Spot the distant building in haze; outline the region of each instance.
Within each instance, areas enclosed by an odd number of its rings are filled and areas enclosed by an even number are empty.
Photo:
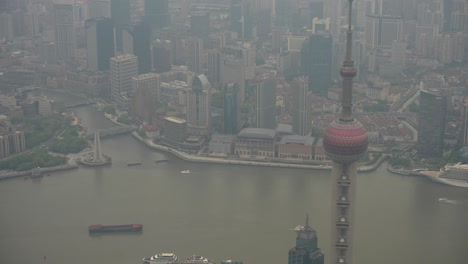
[[[198,37],[206,41],[208,36],[210,32],[210,16],[208,12],[192,12],[190,15],[190,33],[194,36]]]
[[[272,77],[264,77],[257,81],[255,97],[256,99],[255,111],[256,115],[256,128],[267,128],[272,129],[276,128],[277,124],[276,119],[276,80]]]
[[[445,126],[446,104],[446,97],[437,93],[421,90],[420,93],[419,128],[418,131],[418,153],[423,157],[440,157],[443,155]]]
[[[143,123],[144,122],[152,125],[155,108],[155,103],[159,100],[160,86],[159,75],[155,73],[148,73],[133,77],[132,80],[133,97],[132,100],[132,112],[136,119]]]
[[[171,70],[172,61],[171,42],[168,40],[166,40],[157,39],[152,42],[152,49],[153,67],[154,71],[158,73],[167,72]]]
[[[187,93],[187,130],[189,134],[193,135],[202,136],[208,136],[211,132],[211,86],[208,80],[205,75],[202,74],[195,77],[192,82],[192,86]]]
[[[101,17],[101,18],[90,19],[85,21],[86,51],[87,49],[87,67],[92,70],[97,71],[108,71],[110,68],[110,58],[115,56],[114,39],[114,28],[113,23],[111,18],[105,18]]]
[[[175,117],[166,117],[164,120],[164,132],[163,141],[165,141],[173,144],[176,143],[183,143],[187,137],[187,122],[186,120]]]
[[[145,0],[145,4],[144,11],[145,11],[143,20],[150,25],[152,30],[154,30],[169,26],[170,22],[169,4],[169,0]]]
[[[463,132],[462,139],[462,145],[463,147],[467,147],[468,145],[468,98],[467,96],[464,100],[463,111],[463,129],[462,134]]]
[[[111,18],[113,19],[115,28],[116,48],[119,52],[122,48],[122,27],[131,23],[130,8],[130,0],[111,0],[110,3]]]
[[[324,255],[318,247],[318,241],[317,234],[315,230],[309,226],[309,218],[307,214],[305,226],[296,226],[295,230],[297,234],[296,241],[296,245],[289,250],[288,259],[288,264],[324,264]]]
[[[329,87],[331,86],[332,54],[332,39],[331,35],[325,34],[312,34],[309,39],[304,41],[301,50],[301,70],[304,75],[308,76],[309,80],[309,88],[315,95],[326,95]]]
[[[122,31],[123,54],[132,54],[138,57],[138,73],[141,74],[148,73],[152,70],[151,53],[151,32],[150,28],[147,24],[143,23],[135,23],[135,24],[123,26]]]
[[[0,158],[4,158],[9,156],[13,154],[19,153],[27,150],[25,136],[23,131],[16,131],[12,125],[8,117],[4,115],[0,115]]]
[[[105,0],[91,0],[89,1],[88,2],[88,18],[90,19],[102,17],[106,17],[107,18],[111,17],[110,10],[110,2]]]
[[[366,18],[366,31],[365,29],[366,44],[367,48],[373,49],[378,48],[384,48],[391,49],[393,41],[402,41],[403,33],[403,21],[401,17],[389,16],[384,16],[372,14],[368,14]]]
[[[309,91],[308,86],[308,78],[304,76],[302,77],[298,77],[293,80],[292,85],[293,94],[294,98],[293,115],[293,130],[296,134],[304,136],[310,133],[310,129],[309,108],[308,99],[308,95]]]
[[[240,116],[238,102],[238,84],[235,82],[230,82],[225,85],[224,88],[224,134],[231,134],[236,135],[239,130]]]
[[[132,77],[137,76],[138,74],[138,59],[136,56],[129,54],[124,54],[110,59],[110,77],[111,97],[112,101],[116,102],[118,108],[123,110],[127,110],[130,106],[129,98],[132,96]]]
[[[237,33],[237,38],[240,40],[250,40],[254,37],[253,34],[254,33],[250,6],[250,2],[241,0],[230,0],[229,12],[230,26],[230,30]]]
[[[194,37],[193,38],[189,38],[187,41],[187,64],[188,70],[193,72],[197,74],[201,73],[203,69],[202,70],[203,63],[202,65],[203,49],[203,43],[202,39]]]
[[[240,57],[233,54],[228,54],[224,53],[221,55],[220,70],[220,75],[221,83],[224,85],[230,82],[236,82],[239,84],[238,89],[238,107],[244,103],[245,89],[245,71],[243,67],[244,65],[244,60]]]
[[[210,83],[215,84],[219,83],[221,80],[221,53],[219,50],[215,49],[209,49],[207,53],[208,57],[207,70],[207,76],[210,82]]]
[[[69,4],[54,4],[54,15],[55,37],[55,41],[57,53],[57,60],[67,62],[71,62],[75,61],[76,57],[76,43],[74,22],[73,5]]]

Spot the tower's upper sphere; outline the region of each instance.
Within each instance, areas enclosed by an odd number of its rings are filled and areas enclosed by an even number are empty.
[[[329,126],[323,138],[323,142],[326,153],[333,161],[342,162],[354,162],[361,158],[366,152],[368,145],[368,136],[367,132],[361,123],[355,119],[348,121],[344,121],[339,119],[332,122]]]

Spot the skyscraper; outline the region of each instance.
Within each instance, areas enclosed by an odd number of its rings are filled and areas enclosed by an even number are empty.
[[[276,128],[277,124],[276,119],[276,81],[273,77],[265,76],[266,77],[261,77],[257,80],[256,93],[255,92],[256,100],[255,110],[256,116],[256,128],[267,128],[272,129]]]
[[[111,18],[113,19],[115,28],[116,49],[119,51],[122,49],[122,29],[123,25],[127,25],[131,23],[130,8],[130,0],[110,0],[110,8]]]
[[[419,130],[418,128],[418,154],[424,157],[441,157],[443,153],[444,145],[445,122],[446,108],[446,97],[435,92],[431,92],[422,90],[420,92]]]
[[[201,73],[203,69],[202,67],[203,47],[203,43],[202,39],[193,37],[188,39],[187,40],[187,64],[188,70],[193,72],[197,74]]]
[[[237,33],[237,38],[240,40],[249,40],[253,38],[253,32],[252,19],[250,11],[250,2],[242,0],[230,0],[229,14],[230,22],[230,30]]]
[[[111,16],[110,11],[110,3],[109,1],[101,0],[91,0],[89,1],[88,2],[88,15],[89,19],[97,18],[102,17],[107,17],[107,18]]]
[[[12,15],[8,13],[0,13],[0,38],[4,39],[8,41],[12,41],[14,38],[13,22]]]
[[[211,130],[211,86],[208,80],[205,75],[202,74],[197,76],[193,79],[192,86],[187,93],[187,130],[189,134],[201,136],[206,136],[210,134]]]
[[[245,91],[245,71],[243,67],[244,66],[244,62],[242,58],[237,56],[233,54],[223,53],[221,56],[220,71],[221,83],[224,85],[230,82],[236,82],[239,84],[238,91],[238,106],[240,106],[244,103]]]
[[[322,1],[311,1],[309,5],[310,12],[310,16],[309,18],[311,22],[314,18],[322,19],[324,18],[323,14],[324,10],[324,2]]]
[[[85,21],[86,46],[87,54],[87,68],[97,71],[105,71],[110,69],[110,58],[115,56],[114,39],[114,29],[113,22],[111,18],[105,18],[101,17],[101,18],[90,19]]]
[[[368,48],[384,48],[388,49],[391,48],[393,41],[401,41],[403,37],[403,21],[401,17],[375,15],[369,14],[366,18],[366,28],[365,32],[366,38],[366,44]]]
[[[155,103],[159,100],[160,84],[159,79],[159,75],[155,73],[148,73],[132,77],[132,87],[134,94],[132,100],[132,113],[136,118],[142,122],[145,122],[149,124],[153,123],[153,119],[155,108]]]
[[[295,247],[291,248],[288,255],[288,264],[324,264],[324,255],[318,247],[318,241],[317,234],[315,230],[309,226],[309,218],[307,214],[306,219],[305,226],[296,226],[295,230],[297,234]]]
[[[352,95],[353,79],[357,74],[352,57],[352,6],[353,0],[348,0],[349,4],[347,39],[346,44],[346,54],[340,74],[343,79],[342,109],[340,117],[330,124],[324,136],[323,141],[326,154],[332,161],[332,185],[333,183],[332,200],[335,205],[332,211],[332,235],[331,237],[332,249],[330,256],[330,263],[344,263],[348,264],[352,263],[352,255],[354,218],[353,217],[355,198],[354,200],[357,175],[357,161],[366,153],[368,144],[368,137],[367,132],[361,123],[353,117],[352,108]]]
[[[303,60],[301,63],[302,72],[309,77],[309,90],[313,91],[314,94],[321,95],[326,95],[329,87],[331,86],[332,53],[332,37],[327,34],[313,34],[305,41],[301,50],[301,57]]]
[[[308,89],[308,79],[305,75],[301,77],[298,77],[293,80],[292,85],[293,92],[294,98],[293,130],[296,134],[304,136],[310,133],[310,124],[308,112],[309,112],[308,95],[309,90]]]
[[[145,12],[144,17],[144,21],[150,25],[152,30],[154,30],[169,26],[170,22],[169,5],[169,0],[145,0],[145,6],[144,10]]]
[[[238,85],[236,82],[228,82],[224,87],[224,134],[232,134],[236,135],[238,133],[239,125],[239,108],[237,103],[237,99]]]
[[[221,64],[221,54],[219,50],[211,49],[207,52],[208,56],[207,71],[207,76],[210,82],[210,83],[215,84],[219,83],[221,80],[221,72],[220,74],[221,67],[220,62]]]
[[[111,96],[112,101],[116,102],[118,107],[122,109],[129,109],[129,99],[132,95],[132,77],[138,75],[138,59],[136,56],[129,54],[124,54],[110,59],[110,74]]]
[[[55,36],[55,40],[57,52],[57,59],[60,61],[69,62],[73,62],[76,57],[76,47],[75,32],[73,16],[73,5],[69,4],[54,4],[54,16]]]
[[[151,58],[151,33],[150,28],[147,24],[143,23],[135,23],[135,24],[123,26],[122,31],[122,46],[123,54],[132,54],[138,57],[138,74],[150,73],[152,67]]]
[[[210,17],[208,12],[192,12],[190,15],[190,33],[194,36],[198,37],[206,41],[210,31]]]
[[[462,139],[462,147],[467,147],[468,145],[468,97],[465,97],[464,101],[462,117],[463,118],[463,122]]]
[[[155,39],[152,43],[153,68],[155,72],[159,73],[166,72],[171,70],[172,61],[171,42],[168,40]]]

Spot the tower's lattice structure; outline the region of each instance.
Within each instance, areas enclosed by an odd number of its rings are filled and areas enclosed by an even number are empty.
[[[357,161],[366,153],[368,144],[368,136],[366,131],[362,124],[353,117],[352,110],[352,93],[353,79],[357,74],[352,57],[352,6],[353,0],[348,0],[349,6],[346,55],[339,73],[343,79],[343,94],[341,104],[342,108],[340,117],[331,123],[324,136],[323,141],[326,153],[332,161],[332,176],[334,209],[332,215],[332,250],[330,256],[330,263],[349,264],[352,262],[352,244],[354,221],[353,214],[355,205],[355,201],[354,197],[355,193],[357,170]]]

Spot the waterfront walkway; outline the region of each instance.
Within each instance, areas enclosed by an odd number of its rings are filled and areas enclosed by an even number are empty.
[[[149,147],[155,150],[167,152],[172,154],[186,161],[193,162],[205,163],[220,164],[243,165],[258,166],[270,167],[293,168],[307,169],[326,170],[331,170],[331,166],[327,165],[294,164],[292,163],[270,162],[265,162],[242,160],[238,160],[222,158],[204,157],[192,155],[164,146],[153,143],[151,140],[140,137],[137,132],[132,132],[132,136]],[[377,161],[370,165],[363,166],[359,166],[358,169],[359,172],[368,172],[377,169],[384,160],[389,157],[387,154],[383,154]]]
[[[32,176],[33,172],[33,170],[29,170],[25,171],[4,171],[0,172],[0,180],[10,179],[13,178],[25,176]],[[45,173],[73,169],[78,168],[78,164],[65,164],[67,165],[54,166],[56,167],[41,168],[37,171],[42,175]]]

